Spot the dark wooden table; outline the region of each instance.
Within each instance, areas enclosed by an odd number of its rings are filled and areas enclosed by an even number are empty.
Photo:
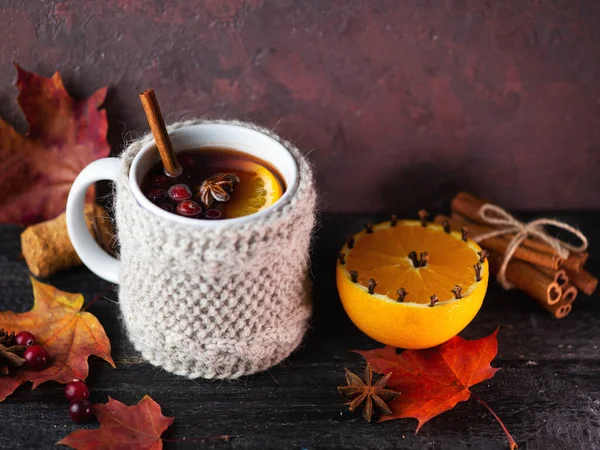
[[[166,443],[167,448],[311,448],[507,449],[506,439],[499,425],[481,404],[470,400],[431,420],[415,436],[416,420],[408,419],[368,424],[358,415],[347,412],[335,387],[344,383],[344,367],[358,370],[363,367],[362,358],[349,350],[375,348],[381,346],[357,330],[343,312],[336,291],[334,273],[335,257],[346,235],[359,230],[368,218],[364,216],[324,215],[316,235],[314,250],[314,315],[312,326],[301,347],[285,362],[267,372],[233,381],[194,381],[171,375],[142,361],[126,340],[118,315],[117,297],[113,291],[90,308],[104,326],[112,344],[116,370],[94,356],[90,360],[90,384],[93,402],[106,402],[109,395],[127,404],[137,403],[146,393],[162,405],[164,414],[175,417],[175,423],[164,436],[170,439],[197,438],[224,434],[232,436],[230,442]],[[499,353],[492,365],[503,368],[493,378],[473,388],[502,418],[522,449],[600,449],[600,297],[578,297],[571,316],[558,321],[520,292],[503,292],[493,282],[480,313],[461,335],[467,338],[483,338],[499,326]],[[0,449],[52,448],[53,444],[77,428],[69,419],[61,385],[48,383],[33,391],[23,386],[0,405]],[[32,294],[26,266],[20,258],[19,226],[0,226],[0,310],[26,311],[32,304]],[[83,293],[88,300],[111,286],[83,267],[56,276],[49,281],[63,290]],[[586,232],[592,243],[600,243],[600,213],[562,216]],[[595,252],[589,260],[589,270],[600,274],[600,253]]]

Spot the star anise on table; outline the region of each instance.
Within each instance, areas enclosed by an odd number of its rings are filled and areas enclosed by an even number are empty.
[[[374,412],[374,405],[383,414],[393,414],[386,403],[397,397],[400,393],[386,388],[391,373],[382,377],[373,385],[373,373],[369,363],[365,368],[363,380],[358,376],[347,369],[345,374],[347,385],[338,387],[339,392],[349,400],[349,410],[353,411],[363,405],[362,415],[364,419],[370,422]]]
[[[26,347],[25,346],[15,345],[15,337],[14,332],[9,334],[2,329],[0,329],[0,375],[8,375],[10,367],[20,367],[26,362],[24,358],[21,358]]]
[[[0,329],[0,345],[9,346],[13,345],[15,341],[15,334],[14,332],[10,333],[6,332],[4,329]]]
[[[200,200],[207,208],[210,208],[214,201],[225,202],[230,199],[230,195],[233,190],[234,184],[239,182],[240,180],[235,173],[218,173],[206,179],[198,188],[198,194],[196,194],[196,198]]]

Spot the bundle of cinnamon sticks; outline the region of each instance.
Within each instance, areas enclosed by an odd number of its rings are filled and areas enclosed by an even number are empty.
[[[584,266],[589,256],[587,252],[571,252],[567,258],[561,258],[550,244],[538,239],[528,237],[515,251],[506,268],[505,275],[506,281],[530,295],[534,300],[557,318],[564,318],[571,312],[573,303],[580,291],[587,295],[592,295],[598,284],[598,279],[585,270]],[[476,239],[496,229],[494,225],[487,224],[480,214],[481,207],[487,202],[462,191],[453,198],[451,206],[452,212],[451,217],[441,215],[435,216],[435,222],[442,225],[447,223],[454,229],[468,228],[469,237]],[[504,258],[504,254],[515,234],[505,234],[483,240],[479,244],[490,252],[489,260],[491,273],[497,275]]]

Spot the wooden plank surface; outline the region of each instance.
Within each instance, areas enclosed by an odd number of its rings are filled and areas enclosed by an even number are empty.
[[[415,436],[416,420],[408,419],[368,425],[360,416],[347,412],[335,387],[344,383],[344,367],[358,370],[363,367],[362,358],[349,350],[374,348],[381,346],[360,333],[345,316],[336,293],[334,274],[335,255],[347,235],[360,229],[368,218],[360,215],[324,215],[315,237],[313,258],[314,292],[314,316],[311,328],[301,348],[282,364],[267,372],[233,381],[192,381],[171,375],[142,361],[127,341],[118,317],[117,295],[111,290],[90,308],[103,324],[112,343],[117,370],[96,358],[91,359],[91,374],[88,380],[94,402],[105,402],[108,395],[128,404],[135,403],[147,393],[161,404],[166,415],[175,416],[175,424],[166,435],[169,439],[196,438],[225,434],[232,436],[230,442],[166,443],[168,448],[341,448],[472,449],[506,449],[506,440],[498,424],[482,406],[473,400],[461,403],[453,410],[431,420]],[[499,354],[492,365],[503,368],[495,377],[473,388],[502,418],[522,449],[600,449],[600,297],[579,296],[568,319],[557,321],[520,292],[503,292],[493,282],[480,313],[461,335],[468,338],[484,337],[499,326]],[[23,387],[1,404],[0,449],[52,448],[53,444],[79,427],[69,420],[61,385],[48,383],[33,391]],[[0,226],[0,310],[25,311],[32,306],[32,294],[26,266],[20,258],[19,226]],[[87,301],[111,286],[81,267],[56,276],[50,282],[65,291],[84,293]],[[570,222],[579,225],[594,244],[600,242],[600,213],[568,216]],[[593,245],[589,265],[591,272],[600,273],[600,260]]]

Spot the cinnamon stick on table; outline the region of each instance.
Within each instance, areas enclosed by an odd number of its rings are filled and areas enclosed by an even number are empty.
[[[562,296],[562,290],[557,283],[528,264],[517,260],[511,260],[508,264],[505,274],[508,281],[531,296],[534,300],[557,318],[561,318],[566,316],[570,312],[571,308],[561,307],[560,300]],[[497,252],[491,251],[488,258],[491,273],[497,275],[499,269],[502,263],[503,256]]]
[[[575,286],[570,283],[566,283],[568,284],[563,287],[562,288],[563,292],[562,296],[560,300],[563,304],[570,304],[574,302],[578,295],[578,290]]]
[[[589,257],[589,252],[571,252],[568,257],[564,261],[561,267],[572,270],[573,271],[578,272],[582,270],[586,262]]]
[[[590,297],[596,289],[598,285],[598,279],[585,270],[582,270],[578,272],[567,270],[567,274],[571,283]]]
[[[576,299],[578,295],[578,291],[576,287],[570,282],[566,270],[562,269],[555,271],[537,266],[534,266],[535,269],[546,275],[550,278],[560,286],[562,290],[562,295],[559,300],[564,304],[568,304],[572,303]]]
[[[479,214],[479,210],[486,202],[466,192],[460,192],[453,198],[451,206],[453,217],[456,215],[464,217],[468,220],[473,221],[488,228],[487,232],[495,230],[493,225],[485,224]],[[589,256],[587,252],[576,253],[572,252],[562,263],[561,266],[576,271],[578,271],[582,269]],[[521,243],[521,248],[527,248],[539,252],[557,256],[554,248],[545,242],[531,238],[527,238]],[[502,236],[503,239],[510,241],[515,235],[513,232]]]
[[[569,284],[569,278],[567,274],[565,269],[560,269],[556,271],[554,270],[538,266],[536,269],[543,273],[555,281],[562,288]]]
[[[513,258],[550,269],[557,270],[562,262],[562,259],[558,256],[540,252],[519,246],[514,253]],[[470,237],[475,238],[488,232],[490,229],[482,225],[469,223],[442,215],[437,215],[434,220],[435,223],[442,224],[447,221],[454,230],[459,230],[464,226],[468,227]],[[492,237],[478,243],[490,250],[493,250],[500,253],[505,253],[509,245],[509,241],[500,237]]]
[[[550,313],[554,315],[554,318],[561,319],[569,315],[572,310],[572,302],[567,302],[562,300],[556,304],[548,307],[547,309]]]

